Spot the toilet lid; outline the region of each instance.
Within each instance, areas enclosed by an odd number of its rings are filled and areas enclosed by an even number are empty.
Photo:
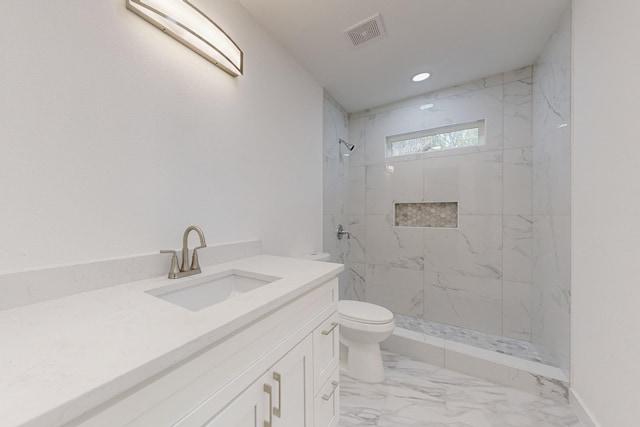
[[[383,307],[365,302],[348,300],[341,300],[339,303],[339,316],[343,318],[362,323],[373,324],[385,324],[393,321],[393,313],[387,309]]]

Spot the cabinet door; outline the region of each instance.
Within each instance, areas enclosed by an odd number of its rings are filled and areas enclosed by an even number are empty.
[[[308,336],[275,364],[269,372],[273,386],[273,405],[272,409],[273,419],[273,427],[313,427],[313,376],[312,353],[312,336]]]
[[[273,400],[273,391],[269,382],[269,375],[265,374],[234,399],[232,403],[203,425],[207,427],[266,427],[271,417],[269,414],[270,404]]]

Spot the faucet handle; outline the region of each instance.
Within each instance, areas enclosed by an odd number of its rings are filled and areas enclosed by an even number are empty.
[[[337,231],[337,236],[338,240],[341,240],[344,235],[346,235],[349,241],[350,239],[350,233],[344,229],[343,225],[341,224],[339,224]]]
[[[170,270],[168,276],[170,278],[176,278],[180,270],[178,266],[178,261],[177,252],[174,250],[162,250],[159,252],[163,254],[165,253],[169,253],[173,254],[171,259],[171,263]]]
[[[200,270],[199,261],[197,253],[197,249],[201,249],[206,247],[206,245],[202,246],[200,246],[193,249],[192,261],[190,269],[193,270]]]

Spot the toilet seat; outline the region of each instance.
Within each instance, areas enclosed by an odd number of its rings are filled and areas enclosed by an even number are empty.
[[[371,325],[385,325],[394,321],[393,313],[386,308],[365,302],[348,300],[341,300],[339,303],[339,307],[338,312],[341,319],[352,322]]]

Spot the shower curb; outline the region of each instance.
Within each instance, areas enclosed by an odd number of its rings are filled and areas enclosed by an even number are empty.
[[[449,340],[397,327],[391,336],[381,344],[382,349],[409,357],[438,366],[479,377],[543,397],[565,403],[569,403],[569,382],[565,374],[559,368],[539,363]]]

